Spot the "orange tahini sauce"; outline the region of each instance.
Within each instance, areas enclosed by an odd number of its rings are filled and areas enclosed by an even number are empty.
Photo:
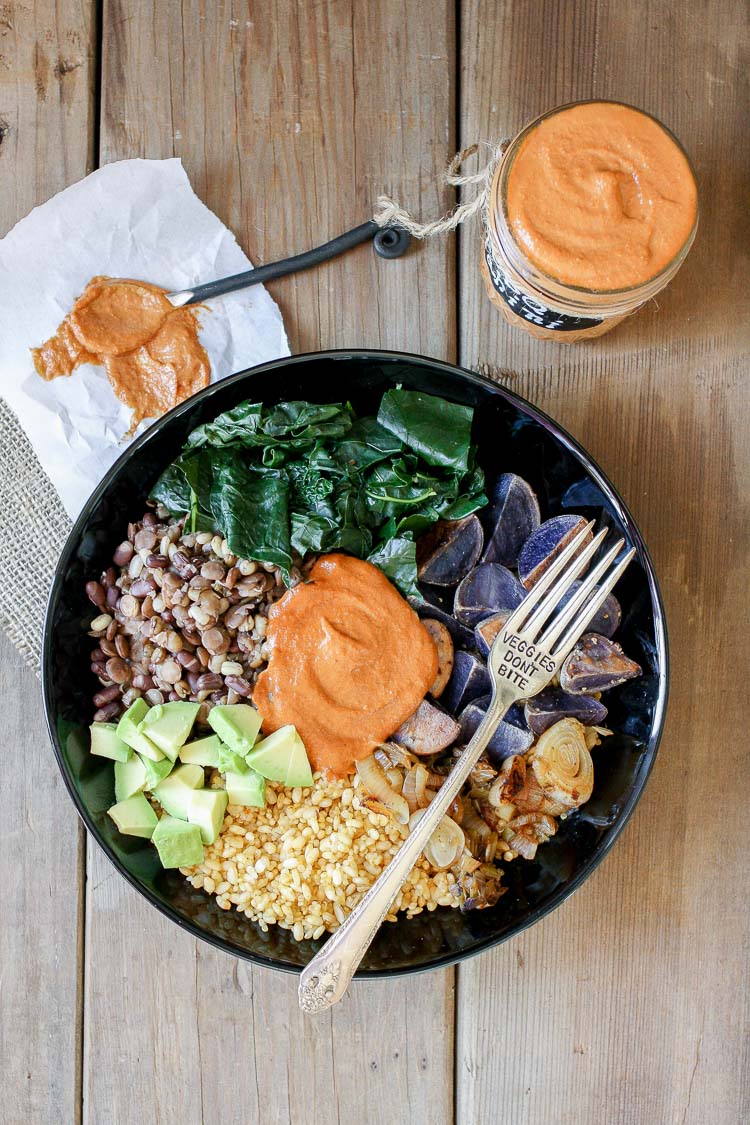
[[[264,732],[271,732],[286,724],[294,724],[304,743],[313,769],[341,777],[352,771],[354,761],[365,758],[415,711],[437,674],[437,652],[433,641],[407,602],[373,564],[337,553],[322,557],[311,569],[309,580],[288,591],[270,610],[268,631],[270,660],[254,687],[253,702],[262,715]]]
[[[194,308],[174,308],[166,298],[164,289],[141,281],[93,277],[54,336],[32,352],[37,372],[47,380],[69,375],[82,363],[103,364],[116,396],[134,412],[133,427],[145,417],[158,417],[208,384],[210,373],[209,359],[198,339],[197,313]]]
[[[697,187],[687,159],[677,143],[655,119],[631,107],[605,102],[578,104],[546,117],[523,139],[509,172],[506,197],[508,223],[514,238],[531,262],[549,276],[569,285],[596,290],[622,289],[642,284],[657,274],[678,254],[690,235],[697,217]]]

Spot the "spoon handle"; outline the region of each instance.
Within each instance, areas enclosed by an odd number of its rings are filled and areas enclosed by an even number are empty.
[[[175,308],[196,303],[250,286],[262,283],[313,267],[371,239],[375,239],[376,250],[382,257],[398,257],[408,248],[410,237],[407,232],[395,227],[380,228],[373,220],[369,220],[327,242],[302,253],[237,274],[180,291],[167,294],[167,298]]]
[[[448,808],[459,792],[512,702],[496,692],[482,722],[436,795],[387,867],[351,914],[302,971],[298,991],[300,1009],[309,1013],[323,1012],[341,998],[404,882]]]

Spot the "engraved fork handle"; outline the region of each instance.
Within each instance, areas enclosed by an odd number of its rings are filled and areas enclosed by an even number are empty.
[[[492,700],[483,720],[436,795],[392,860],[351,914],[302,971],[299,986],[299,1003],[302,1010],[309,1013],[323,1012],[341,998],[404,882],[451,803],[460,792],[469,774],[486,748],[499,723],[514,701],[514,696],[501,684],[493,694]]]

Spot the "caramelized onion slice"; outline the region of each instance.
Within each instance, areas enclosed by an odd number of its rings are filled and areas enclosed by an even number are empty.
[[[382,768],[373,755],[355,763],[357,772],[366,791],[390,812],[398,823],[405,824],[409,822],[409,807],[404,797],[393,790]]]
[[[587,744],[586,729],[576,718],[563,718],[542,734],[531,752],[531,767],[538,782],[547,797],[567,808],[576,808],[586,802],[592,794],[594,778],[593,762]]]
[[[439,823],[424,849],[424,856],[432,866],[439,870],[449,868],[463,852],[465,841],[464,834],[460,826],[446,815]],[[410,830],[414,829],[419,820],[426,810],[420,808],[410,816],[409,823]]]

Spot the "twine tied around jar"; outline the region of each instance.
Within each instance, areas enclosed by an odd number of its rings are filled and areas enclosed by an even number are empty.
[[[397,226],[404,228],[415,238],[422,239],[453,230],[478,213],[485,217],[494,173],[509,141],[504,139],[496,143],[484,142],[475,143],[461,150],[452,158],[441,178],[441,182],[450,187],[458,188],[470,185],[479,185],[474,199],[458,204],[451,212],[439,219],[423,223],[416,221],[409,212],[388,195],[381,195],[377,197],[373,218],[380,227]],[[490,157],[486,165],[476,173],[461,174],[460,169],[467,160],[478,152],[483,147],[490,149]]]

